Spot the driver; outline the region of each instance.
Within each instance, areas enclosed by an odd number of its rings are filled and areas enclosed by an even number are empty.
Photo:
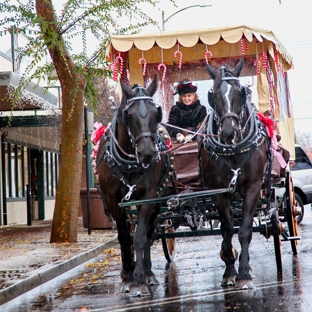
[[[176,104],[172,106],[169,114],[168,124],[171,125],[186,129],[186,130],[182,130],[178,129],[168,126],[168,131],[171,137],[177,139],[181,143],[193,139],[194,135],[188,132],[188,130],[196,132],[201,123],[205,118],[207,114],[206,107],[200,103],[197,93],[197,87],[193,85],[191,81],[187,79],[182,80],[184,81],[179,82],[175,94],[179,93],[179,100]]]

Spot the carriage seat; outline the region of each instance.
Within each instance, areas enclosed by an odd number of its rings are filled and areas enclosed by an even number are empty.
[[[198,144],[195,140],[187,143],[182,144],[172,139],[172,144],[174,155],[174,164],[176,176],[176,180],[180,183],[191,189],[197,190],[201,190],[201,186],[199,174],[198,148]]]

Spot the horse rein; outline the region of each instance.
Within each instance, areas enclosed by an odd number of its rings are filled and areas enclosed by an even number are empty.
[[[130,154],[125,151],[124,150],[120,145],[117,139],[111,126],[112,126],[111,122],[108,127],[110,130],[110,132],[109,132],[112,137],[113,140],[116,145],[124,155],[128,156],[130,158],[137,159],[137,156],[134,154]]]

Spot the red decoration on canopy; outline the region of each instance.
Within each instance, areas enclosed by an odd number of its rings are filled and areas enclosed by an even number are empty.
[[[211,51],[207,50],[205,53],[205,60],[208,65],[208,54],[211,60],[213,57],[213,55]]]
[[[166,69],[167,71],[166,66],[164,63],[162,63],[158,65],[158,71],[160,71],[163,66],[163,70],[162,83],[164,83],[166,74]]]
[[[174,57],[178,57],[177,56],[178,53],[180,55],[178,68],[181,69],[182,67],[182,61],[183,55],[181,51],[178,50],[174,52]]]
[[[144,77],[146,73],[146,59],[142,57],[141,57],[138,62],[138,63],[140,66],[143,61],[143,72],[142,73]]]
[[[118,66],[118,61],[120,62],[119,69],[119,71],[122,75],[123,69],[123,58],[121,56],[117,56],[115,59],[114,64],[113,80],[115,80],[116,82],[117,78]]]

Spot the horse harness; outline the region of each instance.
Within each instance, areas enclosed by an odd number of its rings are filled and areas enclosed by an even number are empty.
[[[234,193],[237,178],[240,173],[241,169],[250,158],[254,150],[259,146],[263,144],[266,139],[268,139],[268,135],[262,123],[255,113],[250,101],[247,99],[243,105],[239,115],[233,112],[226,112],[221,118],[216,111],[212,90],[209,90],[208,95],[208,99],[209,103],[212,107],[212,111],[208,120],[205,132],[206,136],[200,141],[206,151],[211,154],[213,158],[222,162],[230,168],[234,175],[230,183],[229,187],[233,189]],[[241,141],[231,145],[222,143],[220,137],[222,123],[225,119],[231,117],[237,120],[241,134]],[[220,89],[224,95],[227,91],[227,85],[229,80],[235,80],[239,81],[239,79],[226,70],[226,66],[222,66],[221,69],[222,81]],[[246,154],[246,156],[239,161],[235,170],[229,161],[228,157],[241,154]],[[213,122],[215,121],[218,127],[218,132],[217,139],[213,134]],[[250,122],[249,133],[243,138],[243,133],[246,127],[248,122]],[[244,127],[242,125],[245,111],[247,111],[248,118]],[[271,159],[270,147],[268,150],[268,160]]]
[[[122,113],[123,123],[127,125],[129,135],[134,147],[139,140],[144,137],[151,137],[153,138],[158,155],[151,165],[144,165],[143,163],[139,163],[137,156],[126,154],[118,144],[114,134],[116,133],[117,119],[118,110],[115,108],[113,119],[108,131],[105,134],[104,139],[106,140],[106,144],[103,153],[98,159],[97,166],[98,167],[101,161],[105,161],[108,166],[114,170],[114,176],[118,178],[122,183],[128,187],[128,191],[121,202],[129,200],[139,184],[143,181],[146,174],[150,172],[161,158],[160,153],[168,150],[165,138],[160,134],[159,129],[156,133],[146,132],[142,133],[135,138],[129,129],[128,108],[136,101],[140,101],[139,108],[139,113],[142,118],[146,117],[147,113],[147,109],[144,102],[146,100],[153,105],[157,105],[158,114],[156,118],[158,123],[160,122],[162,117],[161,112],[161,107],[154,103],[152,97],[146,96],[143,92],[142,87],[139,86],[139,92],[137,96],[128,100],[127,104]],[[166,171],[157,188],[156,193],[156,197],[162,196],[165,191],[169,176],[172,169],[170,157],[168,153],[165,153],[166,161]],[[141,173],[141,175],[134,185],[130,185],[125,176],[127,174],[131,174],[133,173]],[[121,154],[124,154],[129,157],[126,158]],[[136,158],[136,160],[132,160],[128,158]]]

